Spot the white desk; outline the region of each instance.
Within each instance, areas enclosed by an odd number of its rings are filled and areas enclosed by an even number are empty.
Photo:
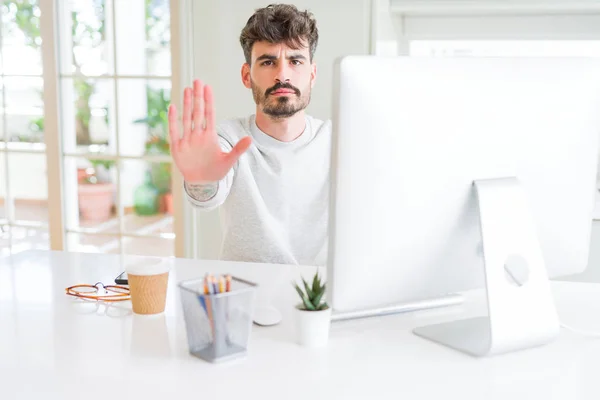
[[[469,317],[482,310],[476,296],[470,296],[465,306],[449,309],[333,323],[328,348],[311,350],[294,344],[292,307],[297,298],[289,282],[301,271],[311,274],[315,268],[305,268],[176,259],[171,277],[166,312],[162,318],[145,318],[130,314],[129,302],[107,308],[103,305],[90,314],[82,314],[75,301],[64,294],[65,287],[78,283],[111,282],[122,269],[119,256],[37,251],[0,259],[0,399],[69,399],[76,395],[86,399],[131,399],[211,398],[221,398],[341,399],[389,398],[404,399],[570,399],[600,399],[600,339],[588,339],[563,330],[558,340],[548,346],[486,359],[473,358],[426,341],[409,333],[414,326],[454,318],[464,311]],[[253,327],[248,358],[230,363],[213,365],[189,355],[177,283],[184,279],[199,277],[208,272],[228,272],[260,282],[267,282],[269,272],[276,271],[275,283],[280,288],[275,300],[284,314],[284,321],[276,327]],[[597,284],[562,282],[553,284],[560,316],[567,324],[600,331],[600,288]]]

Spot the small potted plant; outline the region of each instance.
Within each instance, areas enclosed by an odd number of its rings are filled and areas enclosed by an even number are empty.
[[[302,279],[304,290],[295,282],[295,288],[301,299],[301,303],[296,306],[297,321],[297,339],[299,344],[311,347],[318,347],[325,346],[328,340],[331,317],[331,309],[326,302],[325,292],[326,290],[326,283],[322,283],[317,271],[312,280],[312,286],[308,284],[304,278]]]
[[[90,160],[93,167],[86,170],[85,174],[79,175],[78,190],[79,208],[82,219],[91,222],[100,222],[109,220],[111,216],[114,203],[113,198],[115,187],[111,180],[110,171],[115,162],[111,160]]]

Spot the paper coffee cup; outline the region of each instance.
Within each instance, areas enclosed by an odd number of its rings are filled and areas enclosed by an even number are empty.
[[[152,258],[148,257],[139,259],[129,263],[124,267],[127,273],[133,312],[137,314],[156,314],[164,312],[165,308],[168,278],[170,269],[169,261],[158,258]]]

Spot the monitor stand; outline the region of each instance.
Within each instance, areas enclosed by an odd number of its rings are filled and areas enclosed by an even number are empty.
[[[550,342],[558,335],[560,327],[541,250],[525,192],[517,179],[513,177],[474,181],[478,201],[483,247],[488,316],[455,321],[417,328],[413,332],[418,336],[475,356],[488,356],[542,345]]]

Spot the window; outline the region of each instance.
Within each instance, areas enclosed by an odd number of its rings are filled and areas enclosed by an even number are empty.
[[[0,214],[0,255],[32,248],[49,248],[53,238],[61,236],[54,249],[79,251],[174,256],[176,236],[173,227],[172,179],[166,114],[171,95],[170,0],[62,0],[51,2],[36,0],[1,0],[2,20],[0,55]],[[52,30],[40,30],[40,26],[53,26]],[[59,99],[56,104],[48,103],[51,98]],[[48,95],[48,87],[55,92]]]
[[[44,150],[44,105],[42,93],[43,83],[42,54],[41,49],[39,0],[1,2],[0,7],[2,22],[0,29],[0,256],[32,248],[49,249],[48,214],[46,205],[48,198],[46,172],[46,156]]]
[[[135,253],[167,256],[174,254],[171,189],[171,173],[166,112],[170,99],[170,20],[168,0],[131,0],[125,1],[88,0],[67,2],[58,12],[59,39],[61,50],[59,62],[61,97],[63,180],[65,184],[65,215],[68,250],[78,251]]]

